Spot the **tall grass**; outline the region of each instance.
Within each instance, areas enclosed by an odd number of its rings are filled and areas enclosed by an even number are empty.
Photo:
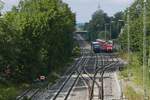
[[[142,58],[139,54],[140,53],[131,53],[130,57],[130,61],[128,65],[126,65],[125,69],[122,71],[121,71],[120,75],[121,73],[121,78],[125,78],[123,79],[130,78],[128,79],[136,85],[136,86],[141,87],[142,90],[144,90],[143,87],[143,71],[142,60],[141,62]],[[135,91],[131,88],[133,87],[127,87],[126,90],[126,95],[129,96],[130,99],[128,100],[142,100],[140,97],[140,99],[138,98],[139,94],[135,93]],[[150,93],[149,95],[150,92],[149,87],[150,87],[150,83],[149,79],[150,81],[149,72],[146,76],[147,78],[146,82],[147,92],[149,93],[147,93],[150,97]],[[121,58],[127,61],[128,54],[126,53],[121,52],[120,55]],[[127,76],[130,75],[129,77]],[[137,90],[136,92],[138,92]],[[147,71],[148,73],[148,70]]]

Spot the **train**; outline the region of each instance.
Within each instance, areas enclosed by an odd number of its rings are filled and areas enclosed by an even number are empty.
[[[112,52],[113,50],[113,41],[111,40],[106,41],[101,39],[96,39],[96,41],[91,43],[93,44],[91,45],[92,49],[95,53],[106,52]]]
[[[96,53],[100,53],[101,49],[100,51],[100,47],[99,42],[92,42],[91,45],[91,49]]]

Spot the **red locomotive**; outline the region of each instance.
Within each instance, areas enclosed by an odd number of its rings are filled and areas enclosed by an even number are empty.
[[[96,42],[99,42],[100,47],[101,51],[108,52],[112,52],[113,50],[113,42],[109,40],[110,41],[106,41],[99,39],[97,39]]]

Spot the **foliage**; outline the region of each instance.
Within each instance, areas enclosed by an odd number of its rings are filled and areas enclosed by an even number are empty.
[[[126,86],[125,91],[124,90],[126,98],[128,98],[128,100],[143,100],[143,95],[141,93],[137,93],[135,90],[134,91],[132,87],[128,86]]]
[[[106,13],[102,12],[104,11],[100,9],[96,11],[93,15],[91,20],[90,21],[88,25],[88,23],[84,24],[86,25],[85,28],[86,29],[89,31],[90,35],[90,40],[95,40],[100,32],[103,30],[104,30],[105,26],[105,23],[109,22],[110,19],[109,18]]]
[[[123,51],[127,51],[128,43],[128,26],[126,25],[129,25],[129,32],[130,38],[129,36],[130,42],[130,49],[132,54],[130,55],[131,59],[131,64],[127,67],[130,67],[131,73],[133,74],[133,78],[132,76],[134,82],[139,85],[143,85],[143,75],[147,79],[144,81],[146,81],[144,85],[147,86],[147,89],[149,93],[149,88],[150,84],[149,79],[150,81],[150,73],[149,75],[150,66],[146,66],[146,72],[145,70],[143,74],[143,69],[143,67],[142,69],[143,63],[143,29],[144,24],[143,21],[144,21],[143,18],[144,12],[143,7],[144,9],[143,0],[137,0],[127,9],[130,10],[130,13],[126,13],[129,11],[125,10],[124,15],[124,19],[126,24],[127,22],[127,14],[131,15],[130,16],[129,20],[130,22],[124,26],[124,29],[122,33],[119,38],[119,41]],[[147,57],[145,59],[149,58],[150,52],[149,54],[150,46],[150,19],[150,9],[149,11],[150,4],[149,0],[147,0],[146,7],[147,11],[146,18],[146,43],[145,45],[147,46],[146,51],[146,55]],[[137,10],[137,5],[138,5],[142,6],[138,9]]]
[[[84,23],[77,23],[76,26],[76,30],[79,31],[83,31],[84,29]]]
[[[113,21],[111,25],[112,25],[112,32],[111,30],[112,34],[112,38],[114,39],[118,38],[119,35],[121,31],[121,29],[124,25],[123,17],[124,13],[122,12],[116,12],[118,13],[114,14],[114,18],[113,16],[112,21]]]
[[[97,38],[101,39],[105,39],[106,38],[108,40],[110,36],[110,35],[108,31],[107,30],[105,34],[105,31],[101,31],[100,34],[99,32]],[[106,36],[105,37],[105,35],[106,35]]]
[[[8,85],[10,86],[6,85],[4,85],[0,84],[0,92],[1,90],[0,95],[0,100],[15,100],[17,95],[18,95],[20,91],[18,90],[20,89],[18,89],[13,86]]]
[[[141,67],[143,64],[143,10],[142,12],[143,4],[141,0],[139,2],[135,1],[132,6],[128,8],[130,11],[130,20],[129,24],[130,28],[129,30],[130,38],[129,36],[130,42],[130,49],[132,53],[136,53],[136,56],[134,55],[130,55],[130,57],[133,56],[133,57],[138,57],[132,61],[130,62],[132,62],[130,66],[131,67],[131,71],[133,72],[135,79],[134,81],[137,83],[140,83],[143,77],[143,70],[142,72]],[[128,43],[128,26],[126,26],[128,25],[124,26],[124,30],[122,34],[120,35],[119,40],[121,46],[123,50],[123,51],[127,51]],[[149,11],[147,11],[146,20],[147,18],[146,23],[146,27],[147,25],[146,30],[147,28],[146,41],[147,41],[145,45],[147,46],[146,53],[147,54],[146,61],[147,59],[149,54],[150,34],[150,30],[149,32],[150,23],[149,21],[150,17],[148,16],[150,13]],[[150,76],[148,73],[149,73],[149,69],[150,69],[148,65],[146,68],[146,73],[144,77],[146,77],[148,81]],[[142,6],[141,11],[137,13],[136,5],[137,5],[140,4]],[[126,10],[124,16],[126,22],[127,20],[127,16],[126,12],[127,12]],[[149,87],[150,84],[147,81],[146,85]],[[150,2],[147,2],[147,6],[148,5],[150,5]],[[147,7],[147,9],[149,9],[148,6]]]
[[[80,49],[77,45],[74,49],[73,47],[73,56],[77,57],[80,56]]]
[[[119,12],[114,15],[113,17],[109,17],[106,13],[102,12],[104,11],[100,9],[98,10],[93,14],[92,18],[89,23],[85,23],[84,28],[84,29],[89,31],[90,35],[89,38],[90,36],[90,40],[95,40],[97,38],[105,39],[105,33],[104,31],[106,31],[107,36],[106,38],[109,39],[110,39],[110,35],[112,39],[113,37],[113,39],[118,37],[119,34],[123,25],[124,25],[124,22],[120,22],[118,21],[123,19],[123,12]]]
[[[71,11],[67,4],[64,3],[60,0],[21,0],[18,6],[17,7],[13,7],[12,11],[6,13],[2,19],[0,19],[0,42],[1,46],[0,55],[0,73],[6,78],[10,79],[14,82],[32,81],[41,75],[46,75],[61,68],[62,66],[72,54],[73,43],[72,34],[73,30],[74,32],[75,18],[75,14],[71,12]],[[10,70],[10,73],[8,74],[5,73],[6,70]]]
[[[143,10],[142,12],[143,5],[142,0],[138,0],[140,1],[135,1],[132,6],[128,8],[130,11],[130,20],[129,24],[130,28],[129,31],[130,29],[130,36],[129,38],[131,42],[130,45],[131,43],[131,48],[130,48],[133,52],[142,51],[143,45]],[[122,34],[121,35],[119,41],[120,39],[121,44],[125,50],[126,46],[127,48],[127,37],[128,39],[127,32],[127,24],[124,28],[124,30]],[[146,15],[147,19],[146,23],[147,29],[147,40],[148,42],[146,43],[149,43],[149,36],[150,32],[148,27],[150,27],[150,25],[149,18],[150,20],[149,13],[150,15],[149,11],[147,11],[147,17]],[[127,23],[127,9],[124,13],[125,16],[124,17],[125,23]],[[137,13],[137,8],[136,8],[139,3],[142,7],[140,12],[138,11]],[[149,1],[147,4],[150,5]],[[147,8],[148,9],[148,5]]]

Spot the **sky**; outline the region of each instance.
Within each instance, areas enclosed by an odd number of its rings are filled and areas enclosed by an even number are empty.
[[[9,11],[12,7],[14,5],[18,5],[19,1],[20,0],[0,0],[3,1],[5,3],[3,11]]]
[[[134,0],[62,0],[65,2],[70,5],[68,6],[71,7],[71,10],[76,13],[77,16],[76,17],[78,23],[82,23],[87,22],[91,19],[92,14],[97,10],[99,5],[100,5],[101,9],[105,12],[110,16],[112,16],[117,12],[121,11],[128,7],[130,5],[131,5]],[[1,1],[5,2],[4,8],[3,11],[7,11],[10,10],[13,5],[17,5],[19,1],[20,0],[3,0]]]

